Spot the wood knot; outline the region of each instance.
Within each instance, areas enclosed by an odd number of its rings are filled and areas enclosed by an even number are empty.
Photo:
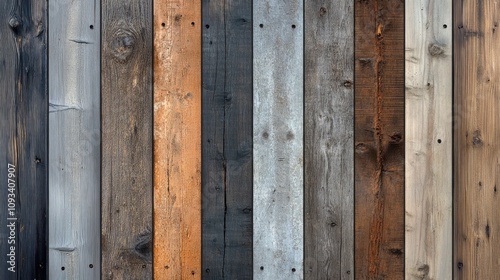
[[[355,152],[359,154],[361,154],[365,153],[369,151],[369,149],[367,145],[363,143],[359,143],[357,144],[356,144],[355,148]]]
[[[21,25],[21,20],[15,15],[13,15],[9,20],[8,25],[9,23],[10,28],[16,33]]]
[[[463,263],[462,262],[458,262],[457,266],[460,271],[463,267]]]
[[[391,135],[390,138],[389,142],[392,144],[398,144],[402,142],[402,137],[401,133],[395,133]]]
[[[444,48],[445,47],[434,43],[430,43],[428,47],[429,54],[432,56],[444,56],[444,52],[445,52]]]
[[[389,249],[389,252],[394,255],[401,255],[403,254],[402,249],[398,248],[393,248]]]
[[[290,140],[294,139],[294,135],[295,136],[293,132],[292,131],[288,131],[287,136],[286,134],[286,139],[289,140]]]
[[[343,87],[350,88],[351,88],[353,84],[352,81],[349,80],[345,80],[343,85],[345,86]]]
[[[473,132],[473,134],[472,143],[474,147],[481,147],[483,145],[483,141],[481,137],[481,133],[480,130],[477,130]]]
[[[428,276],[430,269],[429,265],[428,264],[424,264],[419,267],[418,266],[419,278],[424,279]]]
[[[148,262],[151,262],[152,258],[152,233],[151,229],[147,229],[142,233],[138,236],[134,247],[134,250],[140,257]]]
[[[321,17],[325,15],[327,11],[325,7],[321,7],[320,10],[319,14]]]
[[[122,29],[118,29],[113,35],[110,43],[111,53],[118,62],[123,63],[127,61],[133,53],[136,42],[136,36],[129,30]]]

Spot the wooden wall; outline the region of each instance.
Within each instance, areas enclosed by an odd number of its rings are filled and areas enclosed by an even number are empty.
[[[500,221],[495,212],[500,170],[498,114],[500,106],[497,90],[498,7],[494,1],[365,0],[361,1],[263,0],[152,0],[48,1],[6,0],[0,3],[0,114],[0,279],[455,279],[497,279]]]

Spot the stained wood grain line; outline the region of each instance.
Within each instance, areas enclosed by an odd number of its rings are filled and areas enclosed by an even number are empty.
[[[405,256],[406,264],[405,279],[452,279],[452,89],[452,1],[406,1],[405,59],[406,89],[406,157],[405,161],[406,167],[405,177],[406,187],[405,195],[406,199],[405,208],[406,219]]]
[[[0,3],[0,16],[3,20],[0,26],[0,101],[0,180],[2,185],[0,189],[1,201],[0,217],[2,225],[0,227],[0,241],[1,261],[0,279],[47,279],[47,243],[48,239],[47,224],[48,161],[47,140],[48,93],[47,84],[47,1],[23,1],[7,0]],[[7,254],[16,256],[14,260]],[[6,263],[12,260],[11,264]]]
[[[253,255],[254,279],[303,279],[303,127],[303,1],[294,0],[285,4],[267,0],[254,0],[253,5],[253,66],[254,72],[253,83],[254,89],[253,108],[254,196],[253,234],[254,248]]]
[[[121,1],[117,0],[104,0],[101,5],[102,19],[101,25],[102,35],[101,107],[102,169],[102,203],[101,208],[102,230],[101,242],[102,256],[102,279],[152,279],[152,246],[153,158],[153,140],[152,59],[153,55],[152,36],[152,1],[140,0]]]
[[[154,206],[155,215],[154,230],[154,271],[156,279],[201,279],[201,21],[201,2],[192,0],[154,0],[154,69],[155,73],[154,94]]]
[[[202,141],[203,148],[202,181],[202,271],[204,279],[252,279],[253,272],[252,259],[252,214],[253,210],[252,191],[253,182],[252,173],[252,130],[253,126],[252,113],[253,104],[252,75],[252,1],[237,0],[213,1],[204,0],[202,8],[202,53],[203,61],[202,66],[203,84]]]
[[[405,198],[404,194],[405,138],[404,104],[405,100],[404,77],[404,1],[398,0],[355,1],[355,181],[355,278],[360,279],[404,279],[404,208]]]
[[[304,195],[305,219],[304,249],[305,259],[305,279],[354,279],[354,133],[353,129],[354,111],[354,1],[305,1],[305,121],[304,125],[305,143],[305,191]]]
[[[455,94],[454,167],[454,279],[498,279],[498,264],[500,257],[500,217],[497,210],[499,197],[498,190],[500,186],[500,125],[499,121],[500,103],[498,92],[500,84],[498,67],[499,63],[500,39],[498,35],[498,20],[500,16],[499,3],[495,1],[454,1],[454,83]]]
[[[49,215],[49,279],[100,279],[100,208],[97,203],[100,199],[100,46],[100,1],[75,1],[69,2],[49,1],[49,62],[49,132]]]

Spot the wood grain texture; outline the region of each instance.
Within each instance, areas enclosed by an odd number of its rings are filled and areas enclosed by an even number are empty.
[[[1,204],[0,216],[1,220],[0,237],[1,264],[0,279],[47,279],[47,206],[48,170],[47,131],[48,101],[47,78],[47,1],[23,1],[7,0],[0,3],[0,16],[2,20],[0,27],[0,107],[0,158]],[[7,264],[11,246],[15,246],[15,273],[8,270],[11,265]],[[8,211],[8,198],[15,199],[15,210]],[[15,223],[15,239],[9,239],[12,230],[7,226]],[[14,185],[12,192],[8,191],[8,182]],[[12,173],[7,169],[15,165]],[[16,177],[9,177],[9,173]],[[15,240],[15,244],[9,241]]]
[[[305,125],[304,129],[305,139],[305,221],[304,246],[306,279],[354,279],[354,154],[353,147],[354,133],[353,129],[354,115],[354,2],[350,1],[305,1]]]
[[[49,209],[49,279],[100,279],[100,207],[95,207],[100,198],[100,1],[75,1],[71,2],[51,1],[49,8],[49,22],[50,26],[49,39],[49,75],[51,79],[49,86],[49,197]]]
[[[101,108],[102,118],[101,122],[102,134],[102,204],[101,208],[102,230],[101,242],[102,258],[102,279],[152,279],[152,228],[153,146],[152,115],[153,111],[152,88],[152,41],[152,2],[144,0],[121,1],[117,0],[102,0],[102,21],[102,75]]]
[[[404,0],[368,0],[355,2],[355,181],[355,278],[360,279],[402,279],[404,275],[404,199],[404,138],[405,133],[404,112],[405,93],[404,84]]]
[[[252,111],[253,105],[252,72],[252,1],[236,0],[204,0],[202,10],[203,25],[202,29],[203,85],[202,141],[203,149],[202,180],[203,184],[202,209],[202,271],[204,279],[252,279],[253,272],[252,259],[252,187],[253,183],[252,172]]]
[[[498,92],[500,84],[499,75],[500,58],[498,54],[500,50],[500,39],[498,35],[498,21],[500,17],[499,3],[495,1],[470,1],[454,1],[454,61],[455,68],[454,77],[455,85],[454,178],[454,279],[498,279],[498,266],[500,258],[500,217],[497,209],[498,205],[500,182],[500,125],[499,121],[500,103]]]
[[[452,89],[452,1],[433,1],[417,0],[415,1],[406,1],[405,33],[406,113],[406,170],[405,174],[406,188],[405,194],[406,200],[406,217],[405,258],[406,262],[405,279],[452,279]]]
[[[154,230],[154,271],[156,279],[201,279],[201,46],[201,2],[192,0],[154,0],[154,68],[155,72],[154,95],[154,209],[155,213]]]
[[[254,195],[253,199],[254,211],[253,219],[254,225],[253,236],[254,246],[253,255],[254,279],[303,279],[303,38],[303,1],[294,0],[285,4],[267,0],[254,0],[253,5],[253,49],[254,89],[253,108]]]

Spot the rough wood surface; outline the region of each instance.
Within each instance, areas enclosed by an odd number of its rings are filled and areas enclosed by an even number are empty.
[[[452,112],[452,1],[437,1],[415,0],[406,2],[405,58],[406,88],[406,170],[405,174],[406,188],[406,232],[405,241],[406,279],[452,279]]]
[[[455,92],[454,171],[454,264],[454,279],[498,279],[498,266],[500,258],[500,216],[497,209],[499,197],[500,179],[500,125],[499,121],[500,103],[498,92],[500,84],[498,64],[500,66],[500,41],[498,28],[500,13],[498,1],[454,1],[454,30]]]
[[[204,279],[252,279],[253,272],[252,261],[252,134],[252,102],[253,98],[252,81],[252,2],[243,0],[204,0],[202,9],[203,13],[202,40],[203,72],[203,101],[202,126],[203,162],[202,231],[203,235],[202,244],[202,271]]]
[[[0,180],[1,184],[0,237],[1,264],[0,279],[47,279],[47,238],[47,184],[48,167],[47,134],[48,99],[47,80],[47,1],[23,1],[5,0],[0,2],[0,16],[2,20],[0,27],[0,144]],[[8,271],[11,251],[11,246],[15,247],[14,272]],[[9,198],[14,199],[15,209],[9,210]],[[9,239],[12,231],[9,227],[11,223],[15,239]],[[14,188],[9,188],[9,183]]]
[[[253,199],[254,245],[253,257],[254,279],[303,279],[303,37],[303,2],[296,0],[285,3],[266,0],[254,0],[253,5],[253,49],[254,89],[253,108],[254,195]]]
[[[404,0],[368,0],[355,2],[355,86],[356,90],[355,103],[355,275],[356,279],[402,279],[404,275],[404,199],[404,138],[405,133],[404,122],[405,113],[404,108],[405,97],[404,80]]]
[[[354,153],[353,149],[354,93],[354,1],[305,1],[305,125],[304,129],[305,139],[305,230],[304,237],[305,279],[354,279]]]
[[[49,1],[49,31],[49,75],[51,79],[49,86],[49,211],[49,279],[100,279],[100,207],[95,207],[100,198],[100,16],[100,1],[75,1],[71,2]]]
[[[154,94],[154,210],[155,214],[154,229],[154,271],[156,279],[201,279],[201,46],[201,2],[192,0],[154,0],[154,69],[155,73]]]
[[[101,242],[102,256],[102,279],[152,279],[152,189],[153,185],[152,162],[153,137],[152,124],[153,103],[152,96],[152,6],[150,1],[142,0],[123,1],[119,0],[102,0],[102,72],[101,76],[102,88],[101,126],[102,130],[102,204],[101,208],[102,230]]]

